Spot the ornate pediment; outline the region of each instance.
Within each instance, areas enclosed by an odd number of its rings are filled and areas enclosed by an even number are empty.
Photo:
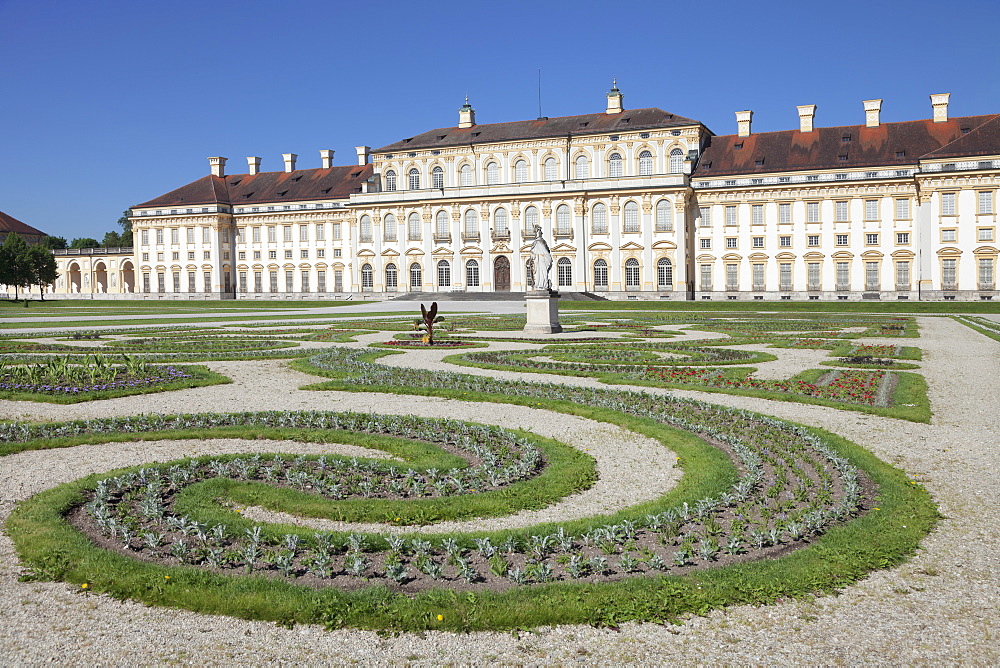
[[[399,256],[399,252],[391,248],[389,248],[382,251],[381,254],[384,257]]]
[[[630,241],[618,247],[620,251],[639,251],[643,250],[643,246],[634,241]]]
[[[652,246],[653,249],[668,249],[672,250],[677,248],[677,246],[674,242],[666,240],[661,240],[653,243]]]

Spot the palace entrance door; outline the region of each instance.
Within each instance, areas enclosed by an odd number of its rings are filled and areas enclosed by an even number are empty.
[[[510,264],[507,256],[498,256],[494,263],[494,291],[510,291]]]

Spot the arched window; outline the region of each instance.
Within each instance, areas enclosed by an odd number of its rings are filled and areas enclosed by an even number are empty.
[[[557,207],[556,214],[556,231],[561,234],[568,234],[571,230],[571,224],[570,209],[567,205],[563,204]]]
[[[478,237],[479,233],[479,217],[476,210],[470,208],[465,212],[464,221],[464,231],[463,235],[466,237]]]
[[[538,209],[533,206],[528,206],[524,212],[524,227],[525,235],[534,235],[534,228],[539,225]]]
[[[651,151],[645,150],[639,153],[639,175],[653,175],[653,157]]]
[[[670,151],[670,156],[669,169],[670,173],[683,173],[683,150],[676,148]]]
[[[447,211],[442,210],[437,212],[435,222],[435,236],[442,239],[450,237],[450,226],[449,215]]]
[[[508,215],[506,210],[502,208],[498,208],[494,214],[494,232],[500,236],[506,236],[509,234],[508,219]]]
[[[575,168],[574,179],[584,179],[589,178],[589,161],[585,155],[579,155],[575,161]]]
[[[396,175],[395,171],[390,170],[385,173],[385,191],[396,191],[397,187]]]
[[[419,240],[421,237],[421,216],[416,212],[411,212],[408,217],[408,240]]]
[[[544,161],[544,176],[546,181],[553,181],[557,180],[558,174],[556,158],[550,157]]]
[[[497,162],[493,161],[487,164],[486,171],[487,185],[495,185],[499,183],[499,166]]]
[[[570,258],[563,257],[558,260],[557,265],[557,275],[558,285],[561,287],[567,287],[572,285],[572,264]]]
[[[607,262],[603,259],[598,259],[594,262],[593,269],[593,278],[595,289],[600,290],[608,290],[608,267]]]
[[[657,281],[659,290],[672,290],[673,286],[673,268],[670,259],[666,258],[660,258],[657,263]]]
[[[605,204],[599,202],[594,205],[592,212],[592,227],[594,233],[608,233],[607,212],[607,208]]]
[[[659,201],[656,206],[656,216],[655,229],[659,232],[673,232],[673,210],[670,201],[664,199]]]
[[[515,174],[515,182],[520,183],[528,182],[528,166],[526,160],[519,160],[515,162],[514,170]]]
[[[640,282],[639,263],[637,259],[633,258],[629,258],[625,263],[625,284],[626,290],[638,290],[640,287]]]
[[[471,164],[463,164],[460,169],[460,182],[461,186],[473,186],[473,170]]]
[[[437,265],[438,287],[451,287],[451,282],[450,263],[446,260],[440,260]]]
[[[366,215],[363,215],[360,220],[360,242],[372,242],[372,222],[370,216]]]
[[[408,173],[408,184],[409,189],[414,190],[420,188],[420,174],[418,168],[411,168]]]
[[[415,262],[409,266],[410,282],[410,287],[414,290],[418,290],[422,288],[422,272],[420,264]]]
[[[639,208],[637,203],[633,201],[628,201],[623,208],[623,232],[639,232]]]
[[[371,264],[366,263],[361,266],[361,279],[362,289],[373,289],[373,270]]]
[[[432,171],[432,187],[438,189],[444,188],[444,173],[443,169],[439,166],[435,166]]]
[[[467,287],[478,287],[480,284],[480,276],[479,265],[477,261],[473,259],[471,259],[466,262],[466,283]]]
[[[615,152],[610,155],[609,160],[609,177],[615,178],[623,176],[623,162],[621,154]]]
[[[384,236],[386,241],[395,241],[397,238],[397,223],[394,214],[388,213],[383,217]]]
[[[398,273],[396,265],[393,263],[388,263],[385,268],[385,285],[387,291],[395,291],[398,286]]]

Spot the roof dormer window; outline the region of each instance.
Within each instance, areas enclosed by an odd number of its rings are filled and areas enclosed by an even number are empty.
[[[850,134],[846,134],[842,136],[842,143],[849,143],[852,141],[852,137]]]
[[[743,146],[744,146],[743,142],[739,142],[734,144],[733,148],[735,149],[733,150],[742,150]]]
[[[755,160],[755,166],[759,167],[764,165],[764,161],[763,157]]]

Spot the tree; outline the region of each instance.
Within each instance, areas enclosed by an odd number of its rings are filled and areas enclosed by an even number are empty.
[[[25,241],[15,233],[10,232],[0,249],[0,284],[15,287],[15,302],[18,298],[17,290],[22,287],[27,288],[32,284],[32,275],[28,255],[28,247]]]
[[[118,232],[110,231],[105,234],[101,244],[102,247],[118,247],[123,246],[121,235]]]
[[[118,220],[117,223],[123,230],[120,236],[120,246],[125,247],[133,246],[132,220],[129,217],[129,212],[127,209]]]
[[[68,245],[67,241],[64,237],[54,236],[44,236],[40,243],[41,246],[48,249],[66,249]]]
[[[95,248],[100,247],[100,243],[96,239],[83,237],[85,238],[74,238],[70,243],[70,248],[74,249]]]
[[[55,258],[49,249],[45,248],[39,245],[28,248],[28,264],[31,274],[30,283],[38,286],[40,294],[40,299],[44,302],[44,290],[45,286],[54,284],[58,277],[57,264]]]

